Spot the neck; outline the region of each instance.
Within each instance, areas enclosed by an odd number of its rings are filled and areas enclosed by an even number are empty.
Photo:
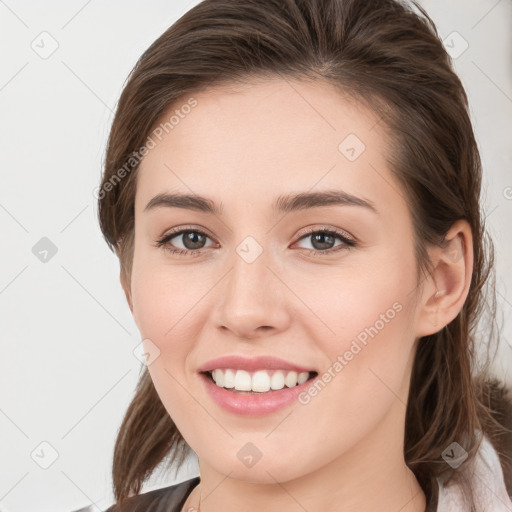
[[[325,484],[299,488],[299,482],[287,482],[283,484],[250,484],[246,482],[232,481],[228,478],[216,481],[217,487],[223,487],[223,492],[201,482],[195,494],[190,496],[191,500],[183,510],[195,510],[188,508],[194,503],[196,512],[211,512],[215,511],[232,512],[243,510],[248,512],[264,510],[268,512],[297,512],[298,506],[304,510],[322,510],[326,512],[358,512],[362,510],[366,512],[426,512],[426,498],[414,475],[407,469],[398,480],[388,481],[387,485],[380,481],[378,486],[374,481],[367,487],[359,482],[358,495],[354,496],[354,488],[349,489],[349,483],[338,487]],[[380,490],[375,491],[380,485]]]
[[[339,488],[333,488],[326,485],[315,487],[313,498],[309,497],[303,488],[299,493],[293,483],[278,484],[279,489],[271,488],[268,484],[264,484],[267,488],[263,490],[261,484],[254,484],[256,488],[251,489],[247,482],[238,482],[234,485],[230,485],[228,478],[217,483],[219,487],[226,483],[225,490],[229,492],[229,501],[222,501],[227,498],[224,493],[215,494],[207,491],[207,486],[201,483],[190,496],[182,510],[193,512],[210,512],[221,510],[228,512],[243,510],[249,512],[260,510],[271,512],[295,512],[300,509],[307,510],[317,510],[312,507],[319,507],[326,512],[354,512],[362,510],[369,512],[426,512],[426,498],[421,488],[413,474],[409,472],[404,475],[401,481],[389,486],[384,492],[373,492],[375,484],[367,491],[359,489],[363,493],[368,493],[357,497],[347,496],[346,487]]]

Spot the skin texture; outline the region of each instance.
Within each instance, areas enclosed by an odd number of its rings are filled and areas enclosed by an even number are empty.
[[[418,512],[425,510],[425,495],[403,458],[404,425],[409,383],[415,349],[420,337],[439,331],[458,314],[468,293],[472,265],[471,234],[468,224],[459,220],[448,233],[448,249],[428,248],[436,270],[418,286],[414,253],[412,220],[402,191],[387,168],[383,127],[375,115],[327,84],[274,79],[246,85],[215,87],[194,95],[198,105],[146,155],[139,169],[135,207],[135,247],[131,282],[123,285],[133,316],[147,347],[156,345],[161,352],[148,368],[162,403],[199,459],[201,482],[182,509],[196,508],[201,493],[201,511],[277,511],[318,510]],[[322,376],[364,329],[374,325],[395,303],[400,309],[318,394],[306,404],[295,402],[284,410],[258,417],[245,417],[223,411],[206,393],[196,370],[210,359],[225,355],[272,355],[314,369]],[[333,189],[344,191],[372,202],[379,214],[359,206],[323,206],[284,214],[272,211],[271,204],[280,195]],[[143,211],[156,194],[175,192],[206,196],[224,208],[222,214],[214,215],[187,209],[163,207]],[[196,228],[209,233],[198,256],[172,254],[168,248],[191,248],[180,234],[163,248],[154,245],[174,227]],[[343,230],[356,240],[357,246],[348,247],[338,238],[323,246],[314,243],[306,228]],[[337,147],[351,133],[365,144],[365,150],[352,162]],[[250,264],[235,250],[250,235],[264,251]],[[246,467],[236,455],[250,441],[263,455],[253,467]],[[344,248],[327,255],[322,247]]]

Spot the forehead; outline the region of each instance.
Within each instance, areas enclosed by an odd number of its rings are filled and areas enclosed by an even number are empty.
[[[247,196],[271,203],[274,197],[284,192],[309,190],[313,188],[342,188],[349,193],[362,193],[386,200],[386,193],[394,193],[382,185],[392,177],[383,175],[386,171],[386,148],[383,129],[377,115],[345,93],[324,82],[298,81],[276,79],[247,84],[217,86],[184,98],[172,105],[162,117],[159,137],[152,135],[156,145],[143,159],[138,171],[136,209],[141,210],[153,196],[163,192],[178,191],[222,198]],[[165,125],[174,114],[173,123]],[[193,108],[182,108],[193,103]]]

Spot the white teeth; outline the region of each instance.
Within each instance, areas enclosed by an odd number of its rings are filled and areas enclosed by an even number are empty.
[[[224,380],[223,387],[228,388],[234,388],[235,386],[235,372],[232,370],[228,369],[224,371]],[[217,371],[221,372],[221,369]]]
[[[271,390],[279,390],[284,388],[285,386],[289,388],[302,384],[308,380],[310,373],[306,372],[297,373],[296,371],[279,370],[271,372],[264,370],[259,370],[253,373],[244,370],[224,369],[214,369],[211,373],[213,379],[217,386],[240,391],[267,392]]]
[[[212,377],[217,384],[218,386],[223,387],[224,381],[224,374],[221,370],[217,370],[217,369],[212,372]]]
[[[292,371],[287,374],[285,379],[285,383],[287,387],[292,387],[296,385],[297,383],[297,376],[298,376],[297,372],[293,371]]]
[[[242,370],[237,370],[235,377],[235,384],[234,389],[242,391],[251,391],[251,378],[250,374],[246,371]]]
[[[270,385],[271,389],[276,390],[278,390],[284,388],[285,382],[285,377],[283,372],[282,371],[278,371],[273,374],[271,378]]]
[[[309,372],[300,372],[298,376],[297,381],[299,385],[302,384],[308,380],[309,376]]]

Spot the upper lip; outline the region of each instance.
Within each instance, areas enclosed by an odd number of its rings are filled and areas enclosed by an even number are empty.
[[[309,372],[315,370],[272,356],[261,356],[248,358],[240,355],[233,355],[231,356],[224,356],[208,361],[199,368],[198,372],[208,372],[217,369],[239,369],[248,371],[265,370],[276,370],[280,369],[299,372]]]

